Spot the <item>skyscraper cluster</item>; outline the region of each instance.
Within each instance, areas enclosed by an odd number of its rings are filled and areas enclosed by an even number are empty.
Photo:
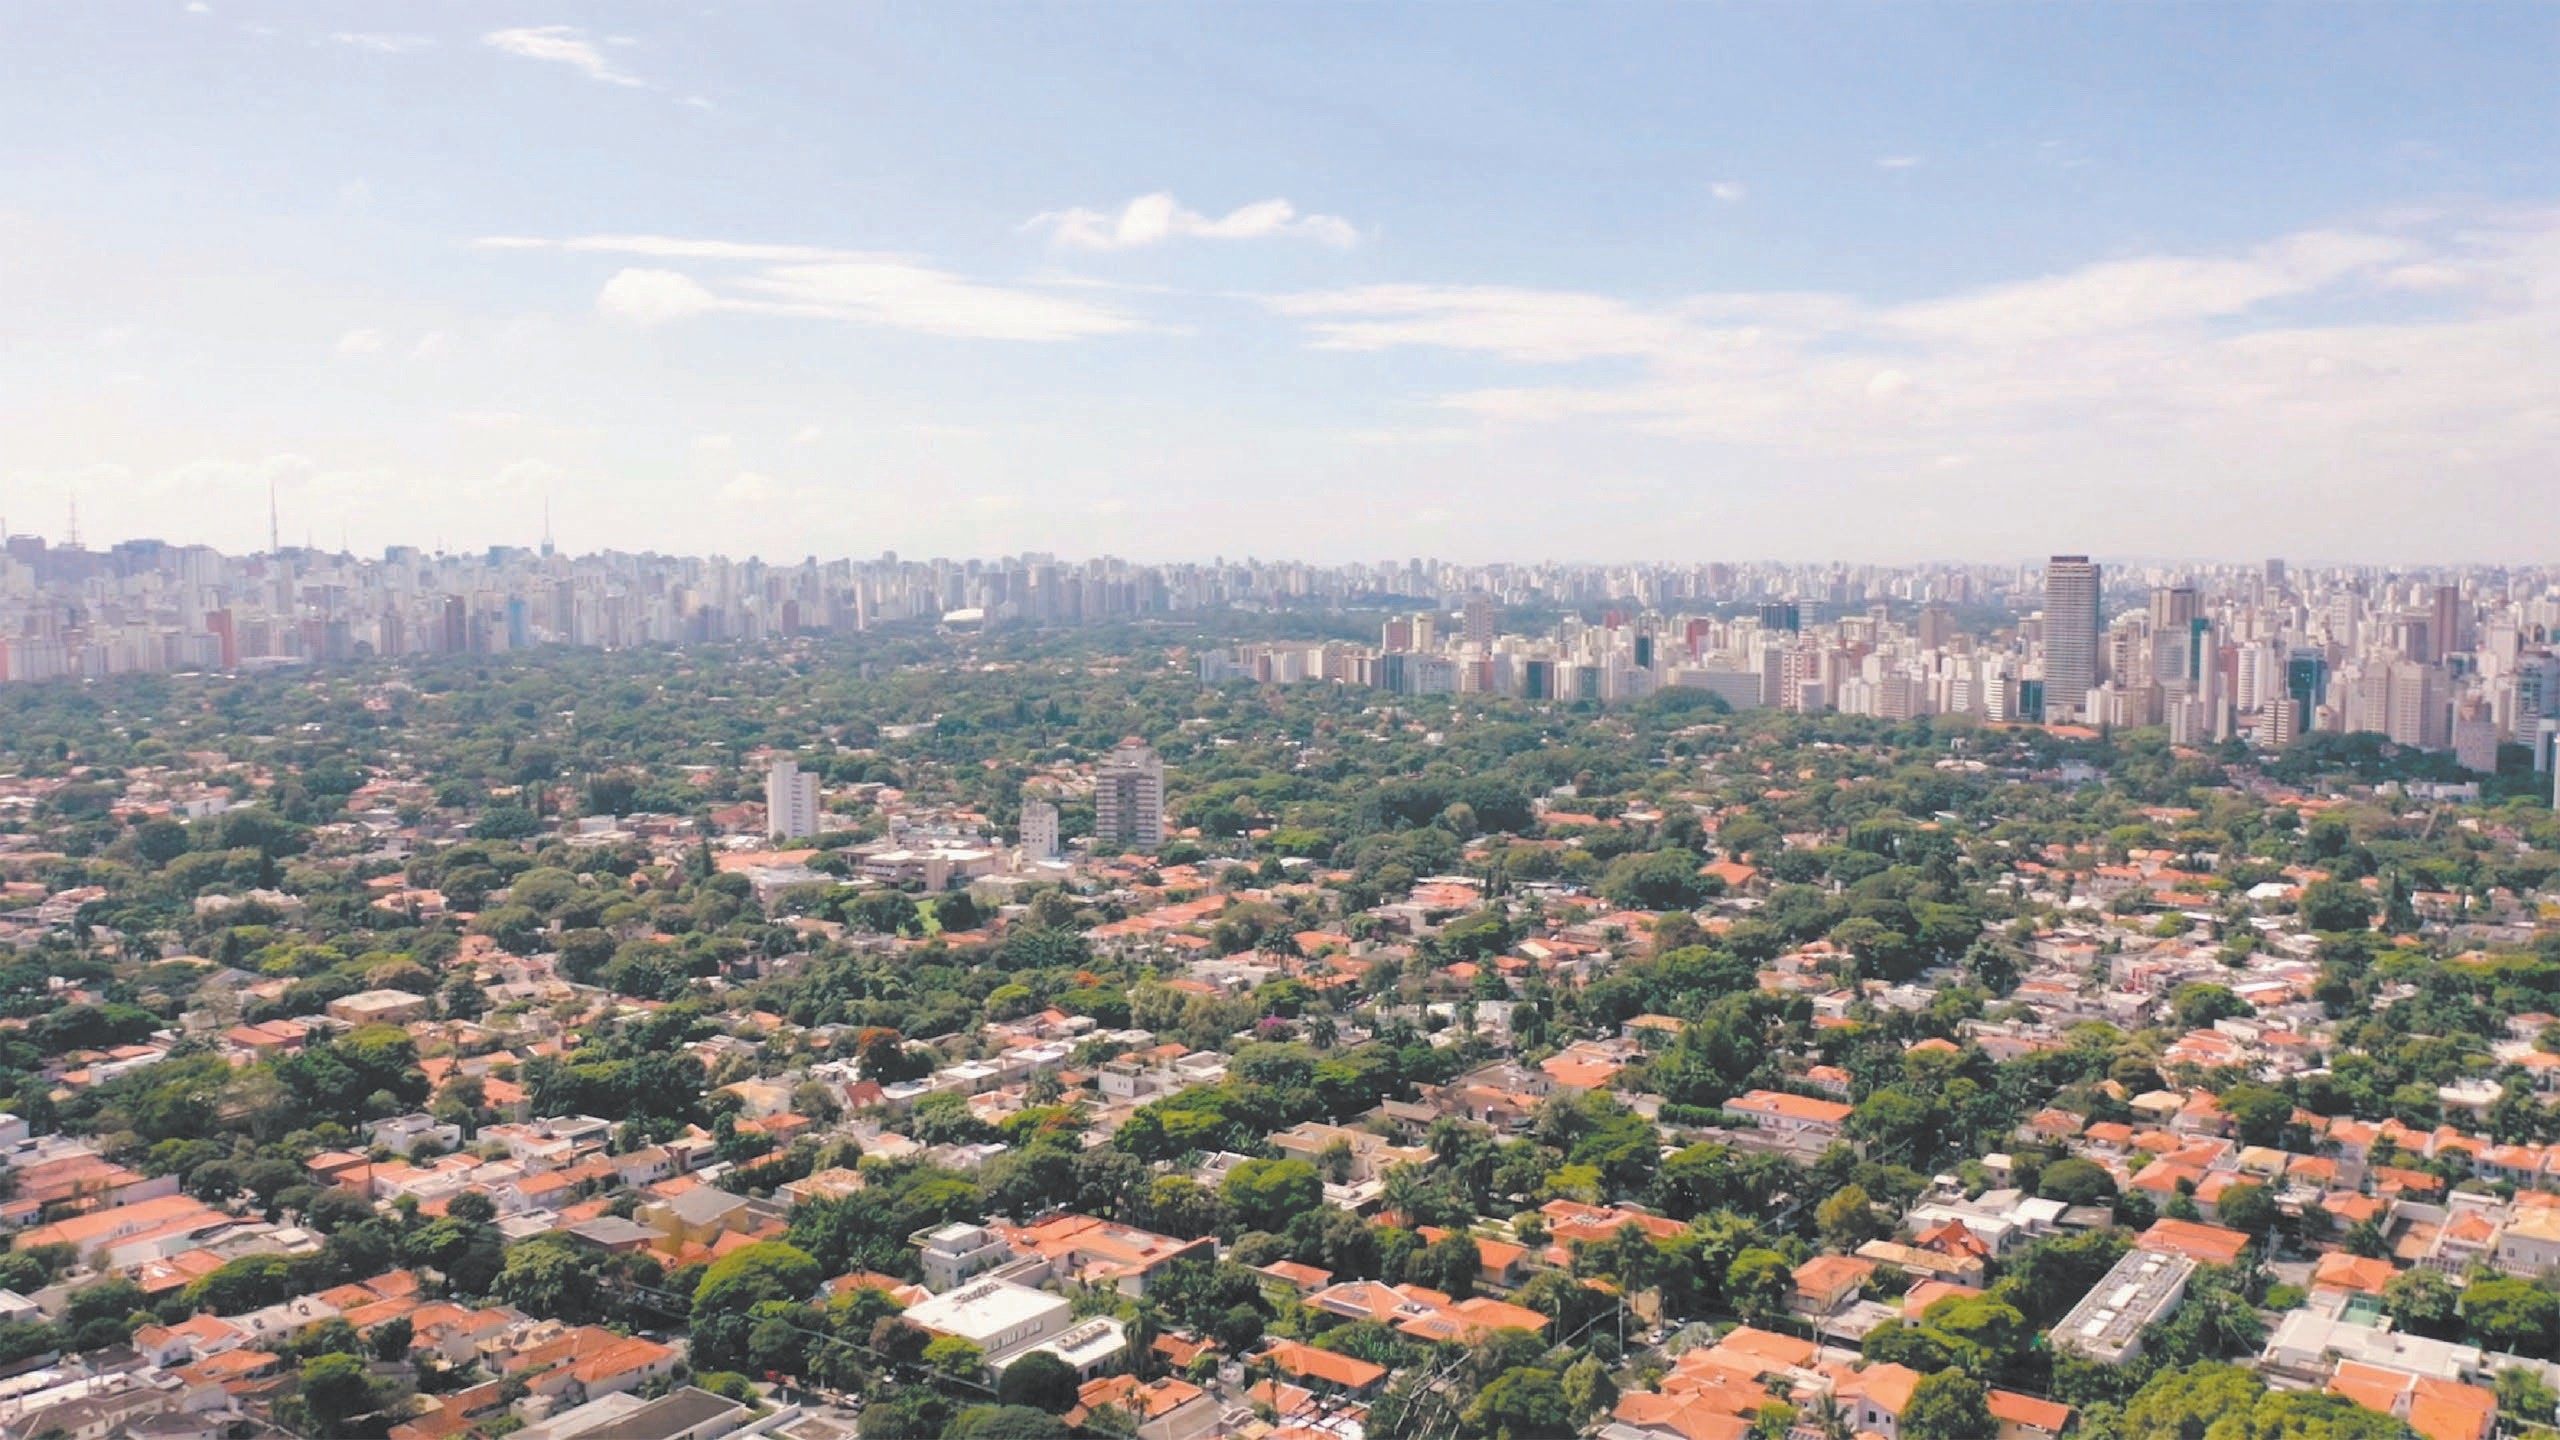
[[[1540,700],[1615,702],[1680,687],[1711,692],[1733,706],[1856,713],[1897,720],[1931,713],[2116,728],[2163,726],[2182,744],[2241,738],[2278,746],[2307,731],[2371,732],[2408,747],[2453,751],[2472,770],[2494,771],[2502,742],[2530,745],[2538,768],[2551,768],[2560,729],[2560,586],[2550,572],[2495,570],[2411,573],[2257,567],[2105,567],[2085,555],[2061,555],[2010,582],[1972,590],[1967,604],[1924,582],[1890,598],[1785,598],[1699,609],[1604,609],[1597,623],[1572,615],[1530,633],[1497,633],[1477,600],[1463,602],[1456,628],[1439,612],[1388,619],[1376,647],[1345,642],[1252,644],[1202,657],[1204,681],[1352,683],[1405,694],[1486,693]]]

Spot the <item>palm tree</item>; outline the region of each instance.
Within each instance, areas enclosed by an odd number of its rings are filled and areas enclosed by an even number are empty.
[[[1339,1025],[1331,1011],[1319,1010],[1308,1019],[1308,1031],[1310,1042],[1318,1051],[1330,1051],[1339,1040]]]
[[[1396,1165],[1388,1169],[1381,1178],[1381,1198],[1383,1207],[1394,1212],[1410,1224],[1418,1205],[1424,1202],[1430,1184],[1422,1167],[1409,1162]]]
[[[1841,1407],[1833,1393],[1826,1390],[1818,1395],[1813,1406],[1813,1422],[1827,1440],[1852,1440],[1853,1432],[1846,1413]]]

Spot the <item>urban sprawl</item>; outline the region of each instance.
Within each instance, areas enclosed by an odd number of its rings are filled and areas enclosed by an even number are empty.
[[[9,536],[0,574],[0,1439],[781,1440],[1193,1440],[2471,1440],[2551,1434],[2560,1412],[2560,570],[2102,563],[1869,566],[862,560],[791,565],[650,555],[222,553],[140,540],[96,551]]]

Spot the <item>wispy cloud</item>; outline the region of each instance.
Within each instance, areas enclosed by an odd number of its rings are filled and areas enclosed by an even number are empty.
[[[1056,243],[1073,248],[1101,251],[1143,248],[1179,238],[1227,239],[1296,238],[1344,249],[1359,242],[1359,229],[1338,215],[1302,214],[1287,200],[1276,198],[1243,205],[1217,218],[1184,207],[1169,193],[1159,192],[1134,198],[1114,213],[1078,207],[1035,215],[1026,228],[1048,232]]]
[[[646,88],[646,81],[614,65],[580,28],[561,25],[501,29],[483,34],[483,44],[514,56],[568,66],[595,81],[632,88]]]
[[[1376,286],[1269,297],[1269,308],[1303,323],[1315,348],[1342,351],[1437,350],[1513,362],[1525,368],[1520,383],[1443,391],[1432,397],[1445,409],[1506,425],[1578,424],[1762,450],[1773,455],[1928,469],[1954,453],[1970,464],[2068,470],[2099,454],[2222,475],[2326,465],[2413,474],[2456,455],[2526,465],[2560,442],[2560,413],[2548,404],[2560,369],[2560,211],[2439,216],[2299,232],[2232,253],[2144,255],[1928,298],[1881,304],[1846,295],[1715,292],[1650,303],[1588,292],[1457,285]],[[1597,375],[1558,373],[1600,363]]]
[[[328,37],[331,42],[342,46],[384,54],[407,54],[431,48],[436,44],[432,37],[417,34],[399,33],[338,31]]]
[[[1738,203],[1747,198],[1748,192],[1746,186],[1738,182],[1726,181],[1720,181],[1709,184],[1709,194],[1719,202],[1729,204]]]
[[[1877,168],[1891,171],[1917,168],[1924,163],[1921,156],[1909,154],[1890,154],[1877,157],[1874,163]]]
[[[744,242],[644,235],[598,235],[552,239],[518,236],[487,237],[474,244],[489,250],[546,250],[731,267],[710,277],[661,265],[627,265],[608,279],[596,297],[596,310],[608,319],[643,326],[663,325],[715,313],[763,314],[831,320],[957,338],[1052,342],[1148,329],[1138,316],[1079,297],[964,277],[908,257],[799,244]]]

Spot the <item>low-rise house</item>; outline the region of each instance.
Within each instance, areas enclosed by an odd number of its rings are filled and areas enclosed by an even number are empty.
[[[1828,1140],[1838,1138],[1855,1109],[1849,1104],[1766,1090],[1754,1090],[1727,1102],[1724,1109],[1750,1117],[1764,1129]]]
[[[1072,1307],[1064,1297],[1000,1279],[987,1279],[920,1303],[904,1311],[906,1320],[935,1334],[956,1336],[974,1345],[994,1363],[1072,1328]]]
[[[1825,1254],[1816,1256],[1797,1266],[1793,1273],[1794,1288],[1789,1307],[1799,1314],[1817,1317],[1831,1315],[1856,1299],[1877,1268],[1874,1262],[1849,1256]]]
[[[1313,1391],[1366,1399],[1382,1390],[1389,1373],[1386,1368],[1350,1355],[1325,1350],[1293,1340],[1277,1340],[1263,1353],[1278,1373]]]
[[[1908,1367],[1892,1363],[1878,1363],[1849,1373],[1839,1378],[1836,1399],[1855,1429],[1881,1436],[1885,1440],[1899,1440],[1899,1427],[1921,1375]]]
[[[2326,1389],[2362,1407],[2403,1420],[2425,1440],[2488,1440],[2495,1427],[2498,1410],[2497,1393],[2488,1387],[2394,1370],[2353,1360],[2341,1360]]]
[[[2071,1407],[2055,1402],[1995,1388],[1987,1391],[1986,1402],[1997,1427],[1997,1440],[2058,1440],[2074,1419]]]
[[[2197,1222],[2164,1218],[2156,1221],[2136,1242],[2139,1248],[2157,1253],[2183,1256],[2201,1263],[2228,1265],[2236,1263],[2252,1241],[2244,1232]]]
[[[333,1018],[357,1026],[380,1024],[403,1025],[411,1021],[426,1018],[434,1011],[432,997],[401,990],[377,989],[341,997],[326,1004],[326,1012]]]
[[[955,1222],[909,1237],[920,1250],[920,1262],[927,1288],[940,1292],[953,1290],[980,1273],[1008,1264],[1018,1258],[1013,1247],[1003,1236],[985,1226]]]
[[[1373,1281],[1353,1281],[1332,1285],[1308,1297],[1310,1307],[1353,1320],[1373,1320],[1420,1340],[1458,1343],[1495,1330],[1516,1328],[1544,1334],[1550,1319],[1540,1312],[1481,1296],[1457,1302],[1446,1294],[1411,1284],[1392,1286]]]
[[[1065,1214],[1022,1227],[995,1227],[1017,1254],[1044,1256],[1054,1278],[1115,1286],[1130,1296],[1144,1296],[1150,1278],[1165,1265],[1184,1258],[1215,1259],[1216,1241],[1207,1237],[1187,1241],[1088,1216]]]

